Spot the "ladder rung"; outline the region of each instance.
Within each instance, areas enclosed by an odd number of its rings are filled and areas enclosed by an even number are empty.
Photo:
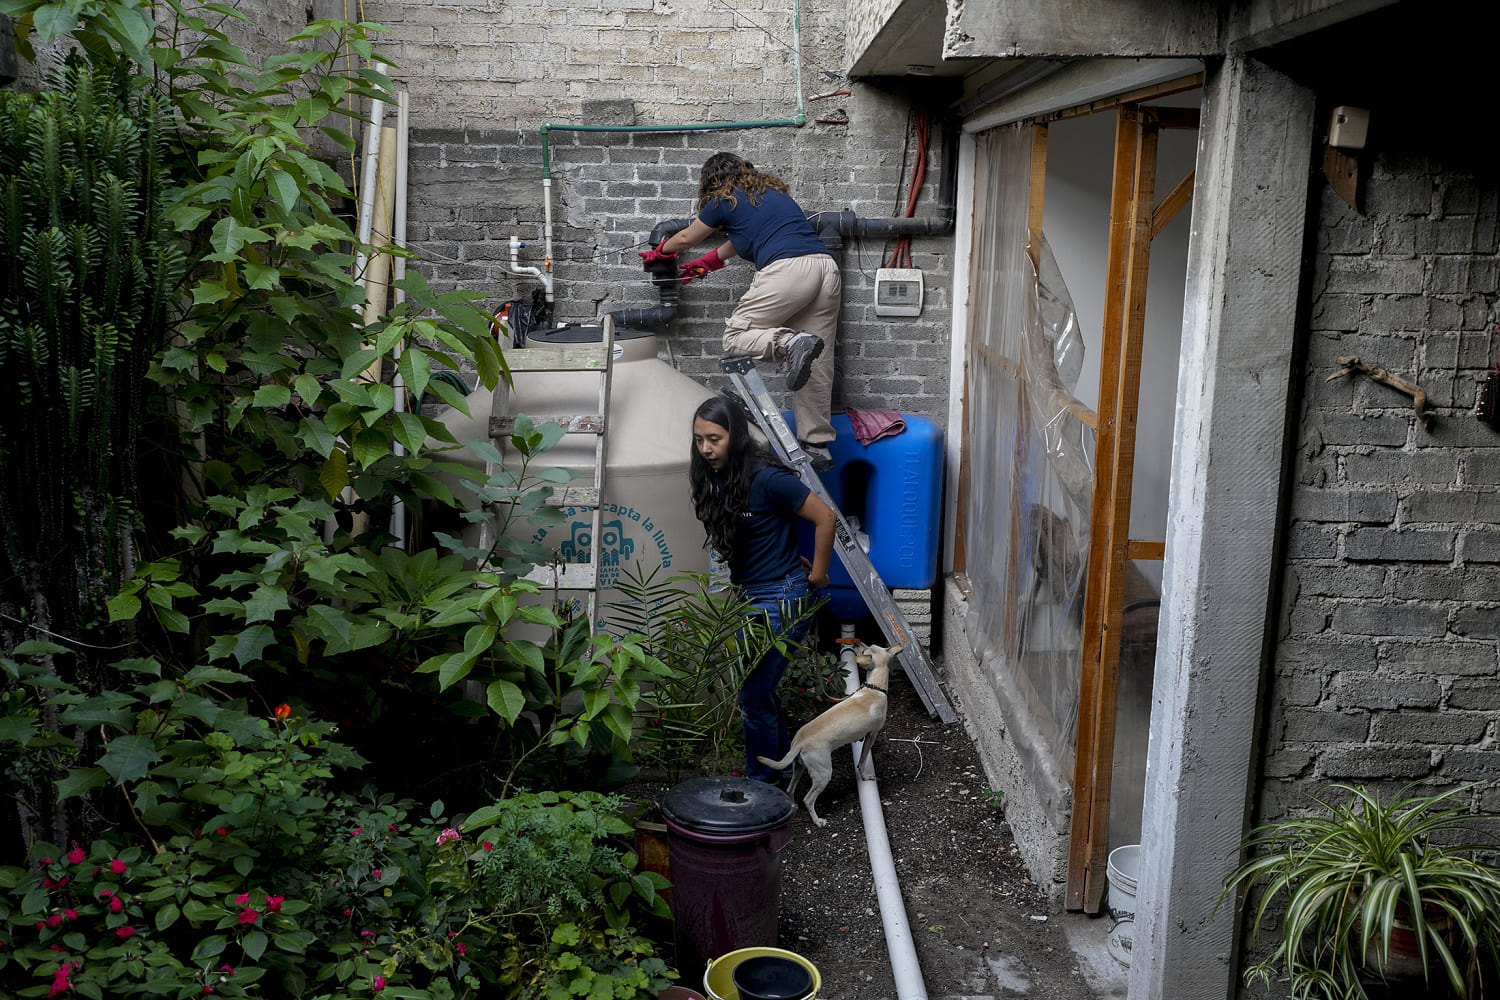
[[[552,486],[553,494],[544,502],[547,507],[575,507],[589,509],[599,507],[599,490],[597,486],[590,485],[586,486]],[[546,487],[537,487],[519,492],[515,497],[517,501]]]
[[[528,348],[502,352],[505,362],[510,371],[547,372],[589,371],[602,373],[608,365],[603,349],[597,345],[557,349],[547,348]]]
[[[551,565],[537,567],[525,577],[547,589],[555,587],[566,590],[594,590],[596,577],[594,566],[590,563],[568,563],[559,567]]]
[[[539,416],[529,417],[533,424],[557,423],[565,433],[573,434],[580,433],[603,434],[605,429],[604,417],[596,414],[581,414],[577,415]],[[507,437],[515,430],[516,416],[492,416],[490,422],[490,437]]]

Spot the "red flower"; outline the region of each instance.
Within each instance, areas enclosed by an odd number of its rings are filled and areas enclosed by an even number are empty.
[[[249,893],[243,893],[237,897],[236,896],[235,902],[240,905],[245,905],[248,901],[249,897]]]
[[[118,913],[122,911],[123,907],[123,902],[118,897],[110,898],[109,905],[110,912]]]
[[[280,704],[274,710],[275,719],[282,720],[288,719],[291,713],[291,707],[287,704]]]
[[[63,914],[68,920],[76,920],[78,916],[77,912],[72,909],[64,909]]]
[[[213,987],[206,985],[202,987],[200,995],[210,995],[214,993]]]
[[[47,927],[51,928],[55,928],[62,922],[62,916],[59,914],[55,914],[48,917],[45,922]]]
[[[488,852],[491,851],[493,846],[491,842],[487,841],[483,841],[483,849]]]
[[[133,927],[127,925],[119,928],[115,932],[117,937],[121,939],[126,939],[134,935],[135,931]]]
[[[260,916],[259,912],[251,908],[246,907],[240,914],[238,920],[239,924],[253,924]]]
[[[371,873],[371,877],[376,880],[379,880],[382,876],[382,869],[374,869]]]
[[[86,855],[83,849],[76,847],[66,855],[68,859],[72,864],[78,864],[84,861]]]
[[[456,948],[457,952],[461,955],[466,953],[466,946],[462,943],[457,943]]]
[[[376,992],[382,991],[386,984],[386,979],[382,976],[376,975],[373,979],[373,985]]]
[[[121,860],[117,858],[111,861],[109,867],[111,872],[117,875],[121,875],[127,873],[127,865]]]
[[[268,910],[273,913],[280,913],[285,896],[267,896],[265,899]]]
[[[227,830],[223,827],[218,827],[215,831],[217,835],[222,836],[227,836]]]
[[[71,990],[72,986],[68,979],[72,968],[72,963],[64,963],[54,974],[54,981],[47,995],[51,999]]]
[[[43,866],[49,866],[55,863],[52,859],[39,859],[39,864]]]

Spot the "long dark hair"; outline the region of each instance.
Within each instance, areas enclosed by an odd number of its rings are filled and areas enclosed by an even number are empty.
[[[777,175],[757,171],[752,163],[732,153],[718,151],[706,161],[701,170],[698,197],[698,207],[700,211],[712,198],[721,197],[728,201],[732,207],[738,204],[734,192],[737,187],[745,191],[753,206],[758,206],[762,195],[769,188],[789,195],[789,188]]]
[[[704,401],[695,412],[694,417],[724,427],[728,433],[727,459],[722,473],[715,471],[702,456],[695,444],[692,448],[690,467],[691,496],[696,515],[705,528],[707,536],[705,546],[714,548],[727,562],[735,558],[739,518],[746,506],[750,483],[759,467],[768,464],[778,464],[765,445],[751,434],[747,417],[741,403],[723,395],[716,395]]]

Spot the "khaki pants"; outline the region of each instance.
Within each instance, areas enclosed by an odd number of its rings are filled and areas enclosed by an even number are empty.
[[[807,382],[792,398],[798,439],[810,443],[826,443],[836,436],[829,422],[834,368],[835,337],[841,301],[841,273],[830,255],[817,254],[778,260],[758,272],[726,323],[722,344],[727,355],[755,357],[763,361],[775,360],[775,349],[797,332],[811,333],[824,341],[824,349],[813,365]]]

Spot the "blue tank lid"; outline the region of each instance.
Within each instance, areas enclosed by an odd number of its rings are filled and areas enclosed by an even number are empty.
[[[728,776],[712,776],[692,779],[676,785],[665,794],[660,805],[663,816],[670,822],[695,833],[730,836],[769,831],[783,826],[795,815],[796,805],[789,795],[774,785],[744,777]]]

